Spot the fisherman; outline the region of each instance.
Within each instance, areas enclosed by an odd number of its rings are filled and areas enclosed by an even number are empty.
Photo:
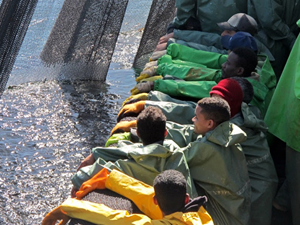
[[[95,189],[90,187],[96,186],[102,189],[107,188],[119,193],[132,200],[146,215],[140,214],[133,214],[129,215],[127,212],[119,210],[112,210],[104,205],[76,199],[69,198],[61,205],[46,215],[41,225],[51,225],[62,219],[65,224],[71,217],[85,220],[93,223],[110,224],[113,222],[117,224],[167,224],[181,224],[212,225],[214,224],[210,216],[204,208],[207,199],[204,195],[190,201],[187,191],[187,183],[184,176],[179,172],[175,170],[166,170],[159,174],[154,180],[153,187],[141,182],[118,171],[113,170],[110,174],[103,176],[102,170],[95,176],[102,178],[82,184],[85,194]]]
[[[167,133],[166,130],[166,118],[160,109],[156,107],[149,107],[139,114],[136,121],[133,121],[137,127],[137,133],[143,144],[139,143],[120,142],[118,148],[113,148],[97,147],[92,149],[92,154],[85,158],[80,165],[76,174],[72,177],[73,187],[71,192],[71,196],[74,197],[76,192],[80,187],[84,181],[89,180],[93,175],[104,167],[108,168],[112,165],[112,168],[117,168],[129,175],[150,185],[152,184],[155,177],[164,170],[169,169],[175,169],[183,173],[188,182],[188,192],[192,198],[197,196],[197,194],[193,183],[191,180],[189,169],[184,159],[183,153],[181,152],[171,153],[179,147],[171,140],[164,140]],[[158,160],[159,162],[153,170],[146,169],[153,166],[153,160]],[[113,134],[119,128],[115,128],[111,133]],[[115,164],[108,162],[105,161],[111,161]]]

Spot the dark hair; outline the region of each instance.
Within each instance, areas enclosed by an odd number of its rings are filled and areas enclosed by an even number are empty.
[[[165,140],[163,139],[166,137],[164,136],[166,127],[166,118],[162,111],[158,108],[153,106],[149,106],[141,112],[137,118],[137,127],[139,135],[144,145],[146,145]]]
[[[231,112],[230,111],[230,107],[227,101],[221,98],[209,97],[205,98],[204,98],[198,101],[198,106],[201,107],[201,113],[203,113],[205,118],[206,119],[210,119],[212,120],[218,125],[230,119]]]
[[[153,186],[155,191],[155,194],[159,207],[166,216],[175,212],[182,211],[185,204],[185,199],[187,191],[187,185],[186,180],[182,173],[178,171],[174,170],[165,170],[157,176],[154,180]]]
[[[257,55],[254,51],[249,48],[245,47],[239,47],[232,50],[232,52],[238,56],[238,61],[236,62],[236,66],[244,68],[244,77],[249,77],[254,70],[255,72],[255,67],[256,69],[258,58],[257,60]]]
[[[254,94],[254,90],[252,85],[246,78],[240,77],[232,77],[229,79],[233,79],[237,81],[241,87],[241,88],[243,92],[243,102],[247,103],[248,104],[250,103],[253,98]]]

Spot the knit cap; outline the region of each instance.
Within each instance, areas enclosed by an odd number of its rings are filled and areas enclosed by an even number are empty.
[[[217,85],[213,87],[209,94],[212,95],[212,94],[216,94],[220,96],[227,101],[230,107],[231,113],[231,118],[235,115],[240,112],[243,99],[243,92],[238,82],[230,78],[226,78],[226,79],[221,80]]]

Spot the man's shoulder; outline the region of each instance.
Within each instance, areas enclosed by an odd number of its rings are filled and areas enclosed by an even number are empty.
[[[244,141],[248,138],[246,134],[240,127],[229,121],[225,121],[217,126],[215,129],[209,132],[205,135],[206,139],[206,140],[221,146],[228,147]]]

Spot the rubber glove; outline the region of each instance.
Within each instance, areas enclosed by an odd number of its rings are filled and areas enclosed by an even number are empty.
[[[151,77],[145,78],[139,81],[141,82],[138,83],[150,81],[154,81],[159,79],[163,79],[163,76],[159,75],[155,75],[157,76],[153,76]]]
[[[110,135],[113,135],[114,133],[129,132],[131,127],[136,127],[137,123],[137,121],[135,120],[131,121],[122,121],[116,124],[116,125],[112,130]]]
[[[147,81],[149,82],[142,82],[137,84],[134,88],[130,90],[131,94],[134,95],[140,93],[147,93],[151,91],[152,87],[154,84],[154,82],[153,82]]]
[[[81,186],[79,190],[79,191],[76,192],[76,196],[79,200],[83,198],[86,195],[94,190],[99,189],[105,189],[105,183],[109,174],[108,170],[105,168],[104,168],[101,170],[90,179],[84,182]]]
[[[157,66],[157,64],[158,66],[157,61],[153,61],[146,63],[144,67],[144,70],[148,68],[153,66]]]
[[[149,60],[150,62],[153,61],[157,60],[158,59],[162,56],[166,54],[167,52],[167,50],[163,50],[159,51],[155,51],[151,56]]]
[[[63,225],[67,224],[67,222],[71,219],[66,214],[61,208],[61,206],[59,206],[57,207],[46,215],[43,220],[42,223],[42,225],[55,225],[58,220],[62,220],[59,224],[59,225]]]
[[[143,100],[130,104],[128,104],[123,107],[118,114],[117,118],[117,122],[118,122],[123,118],[129,116],[135,115],[140,113],[145,107],[145,100]]]
[[[151,77],[155,75],[156,75],[156,73],[158,66],[152,66],[150,67],[149,67],[145,69],[140,73],[139,77],[136,78],[136,81],[139,82],[139,81],[149,77]]]
[[[122,106],[125,106],[123,105],[128,104],[142,100],[147,100],[148,98],[148,93],[139,93],[141,94],[132,95],[127,98],[123,103]]]

